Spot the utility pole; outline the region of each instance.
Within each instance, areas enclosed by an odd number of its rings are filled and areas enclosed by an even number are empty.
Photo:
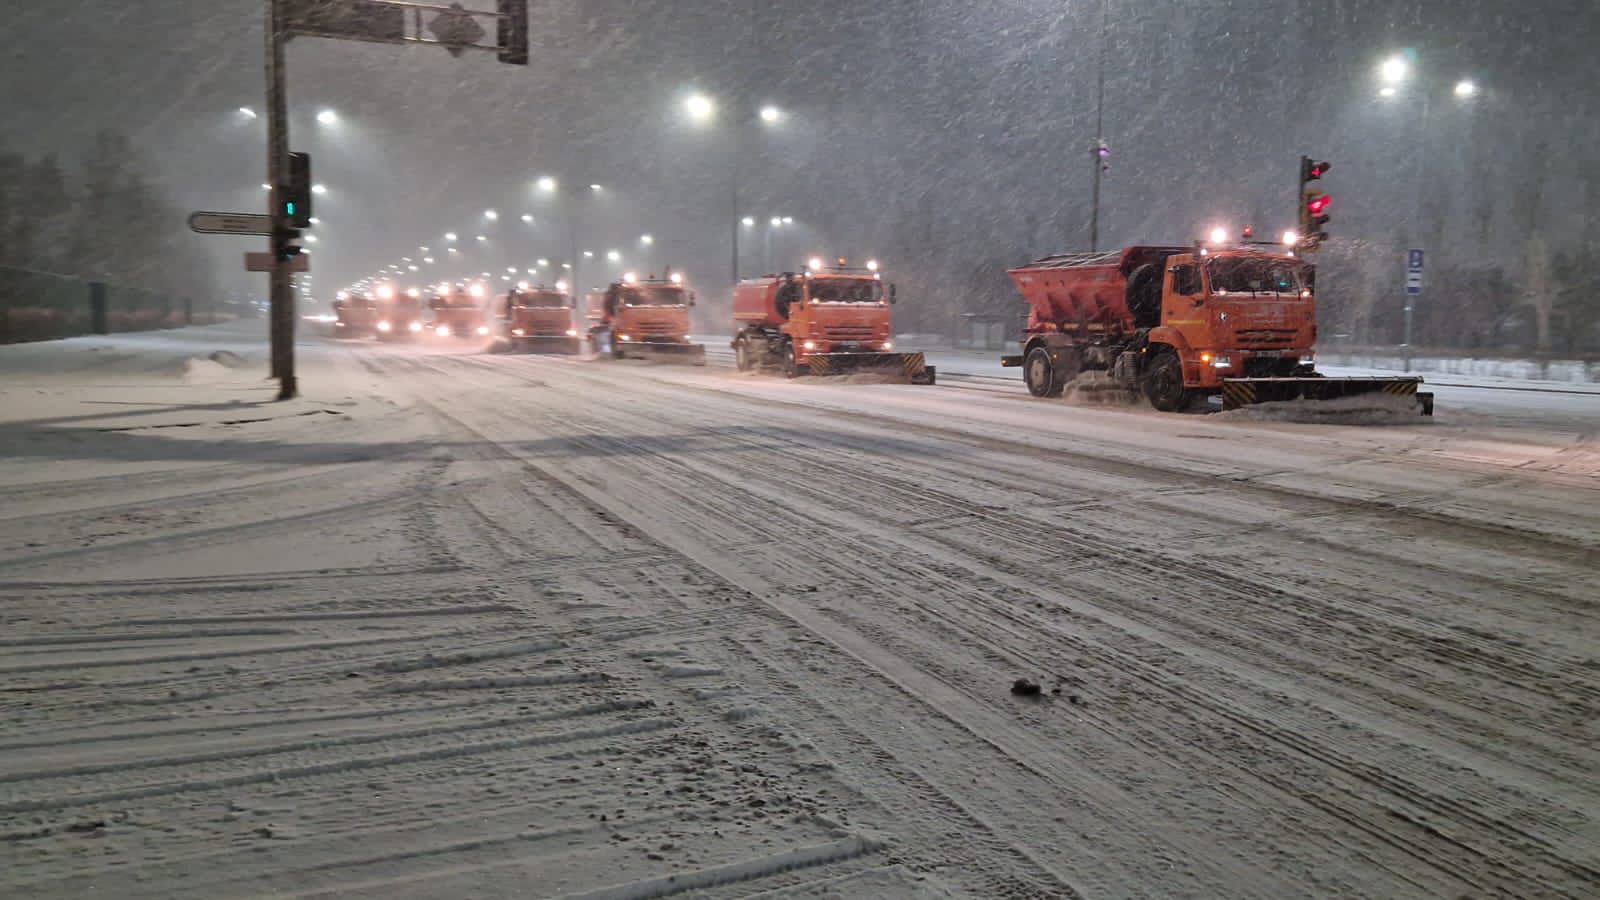
[[[730,187],[731,195],[731,245],[732,249],[730,271],[730,289],[739,282],[739,242],[741,221],[739,199],[739,182],[741,130],[735,122],[733,138],[731,142],[733,157],[730,167],[731,173]]]
[[[1099,223],[1102,179],[1109,151],[1104,139],[1103,118],[1105,83],[1106,49],[1108,30],[1109,0],[1102,0],[1102,23],[1100,38],[1096,104],[1096,138],[1092,153],[1094,168],[1090,232],[1091,252],[1098,251]]]
[[[287,37],[282,26],[282,0],[268,0],[266,28],[267,136],[267,182],[270,187],[268,213],[274,236],[270,240],[273,259],[269,273],[269,314],[271,373],[279,382],[278,400],[294,399],[298,394],[294,355],[295,301],[288,260],[277,254],[279,232],[291,228],[285,212],[284,193],[289,151],[284,46]]]

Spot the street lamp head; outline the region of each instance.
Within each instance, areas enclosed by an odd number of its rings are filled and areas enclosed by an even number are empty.
[[[607,259],[611,262],[616,262],[620,261],[621,257],[620,251],[614,250],[607,251]]]
[[[317,121],[322,124],[327,125],[335,124],[338,120],[338,115],[333,109],[322,109],[317,115]]]
[[[597,184],[590,184],[589,189],[593,192],[599,192],[603,190],[602,185],[595,183]]]
[[[761,121],[767,124],[776,124],[783,118],[783,114],[781,110],[774,106],[769,105],[761,108],[759,114]]]
[[[557,187],[557,182],[555,178],[548,176],[543,176],[538,179],[536,183],[536,188],[542,192],[550,193],[555,191]]]
[[[710,120],[715,114],[715,103],[706,95],[696,92],[685,99],[685,110],[694,121],[703,122]]]
[[[795,222],[792,216],[784,216],[781,220],[783,225],[791,225]]]
[[[1478,90],[1476,85],[1472,80],[1463,79],[1456,84],[1454,88],[1454,93],[1457,98],[1465,99],[1475,96]]]
[[[484,235],[476,235],[475,239],[480,242],[486,242],[488,238]]]
[[[530,214],[524,214],[520,217],[522,221],[527,224],[532,224],[534,221],[534,217]]]
[[[537,267],[548,267],[550,264],[548,258],[539,258],[536,262]]]
[[[755,225],[755,221],[754,217],[746,216],[741,220],[743,225],[746,227],[752,227]]]
[[[1394,84],[1401,82],[1407,77],[1409,68],[1405,57],[1397,55],[1386,60],[1380,65],[1379,73],[1382,80],[1387,83]]]
[[[586,250],[582,252],[582,256],[587,259],[594,257],[594,252]]]
[[[315,184],[312,189],[313,194],[322,195],[327,193],[327,187],[322,184]]]
[[[643,234],[640,239],[641,244],[648,246],[653,244],[654,240],[653,236],[649,234]]]
[[[238,109],[239,114],[247,119],[254,119],[259,118],[257,114],[251,107],[243,106]]]
[[[1396,96],[1398,92],[1397,88],[1393,86],[1385,86],[1380,89],[1379,93],[1381,97],[1388,98]]]
[[[773,227],[777,227],[783,224],[781,217],[771,217],[769,224]]]
[[[499,217],[497,211],[493,209],[486,209],[483,216],[488,220],[493,221],[497,221]]]
[[[449,232],[444,235],[445,240],[448,242],[454,242],[458,240],[458,235],[454,232]]]

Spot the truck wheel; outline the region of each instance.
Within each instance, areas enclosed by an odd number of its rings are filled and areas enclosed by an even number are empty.
[[[741,337],[735,345],[736,369],[742,372],[748,372],[755,368],[755,364],[749,342],[747,338]]]
[[[1023,372],[1026,383],[1031,394],[1037,397],[1059,397],[1063,392],[1065,385],[1060,379],[1046,347],[1036,347],[1029,351],[1024,361]]]
[[[1176,353],[1170,350],[1164,350],[1159,352],[1147,367],[1144,378],[1145,393],[1154,408],[1164,412],[1180,412],[1188,407],[1189,395],[1185,388],[1181,363]]]
[[[798,377],[800,373],[795,356],[793,344],[785,343],[782,358],[782,369],[784,377],[791,379]]]

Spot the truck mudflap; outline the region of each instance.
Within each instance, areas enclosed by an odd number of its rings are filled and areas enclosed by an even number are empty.
[[[1414,376],[1357,377],[1277,377],[1224,379],[1222,386],[1223,409],[1230,410],[1255,404],[1303,399],[1321,401],[1373,393],[1382,393],[1414,400],[1421,415],[1433,415],[1433,393],[1418,391],[1424,379]]]
[[[612,345],[612,355],[617,358],[642,359],[683,365],[706,366],[706,346],[701,344],[656,342],[617,342]]]
[[[889,352],[885,353],[813,353],[807,356],[803,364],[809,374],[819,376],[869,372],[905,377],[911,384],[930,385],[936,383],[936,368],[927,364],[924,353],[918,352],[900,353]]]
[[[554,335],[536,335],[532,336],[515,336],[511,338],[512,351],[516,353],[568,355],[578,355],[583,352],[585,343],[583,338],[574,336]]]

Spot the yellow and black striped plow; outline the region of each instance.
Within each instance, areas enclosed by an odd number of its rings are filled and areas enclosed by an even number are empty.
[[[925,355],[920,352],[905,353],[815,353],[808,356],[803,363],[810,375],[820,376],[867,372],[902,376],[912,383],[923,384],[932,384],[934,369],[926,364]]]
[[[1223,408],[1229,410],[1256,404],[1304,399],[1309,400],[1326,400],[1372,393],[1380,393],[1416,399],[1422,415],[1432,415],[1432,394],[1418,392],[1424,380],[1416,376],[1358,377],[1313,377],[1224,379],[1222,387]]]

